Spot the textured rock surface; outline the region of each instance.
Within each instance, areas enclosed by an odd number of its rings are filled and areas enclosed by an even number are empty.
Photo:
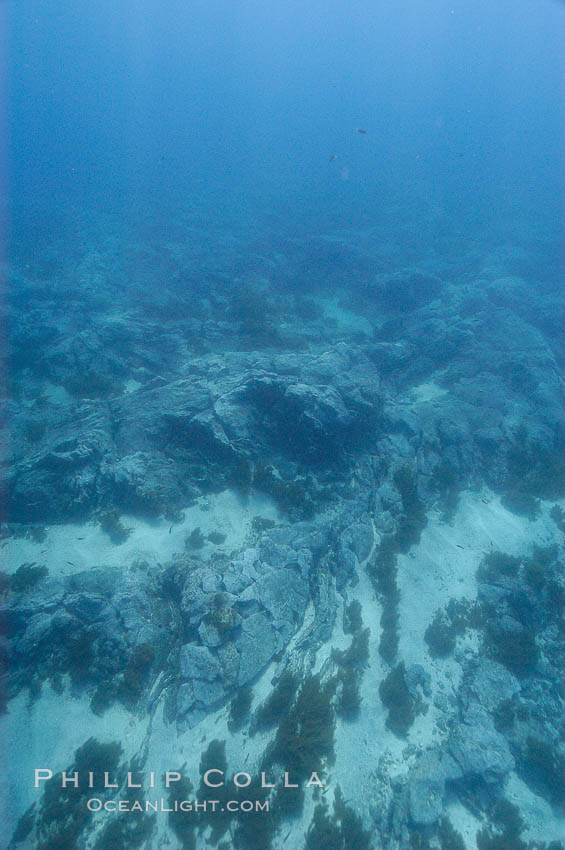
[[[487,712],[476,707],[455,730],[449,739],[449,752],[461,769],[463,776],[468,778],[479,777],[490,783],[500,782],[504,777],[514,766],[514,760],[511,754],[507,741],[501,734],[497,732],[490,717]]]
[[[7,702],[28,688],[32,704],[42,682],[85,700],[98,720],[112,702],[135,714],[124,741],[145,721],[148,735],[129,759],[147,759],[152,728],[199,764],[195,741],[220,735],[237,695],[257,709],[286,670],[296,676],[294,692],[314,670],[333,688],[328,716],[336,723],[329,812],[337,783],[377,845],[390,850],[410,847],[417,840],[439,845],[438,824],[463,804],[470,847],[506,788],[532,811],[563,804],[556,791],[563,766],[563,515],[565,443],[563,301],[553,270],[532,278],[512,246],[485,249],[444,246],[418,257],[422,235],[372,235],[349,232],[306,238],[197,233],[189,250],[183,223],[180,242],[155,253],[154,265],[117,235],[112,263],[96,248],[45,278],[21,270],[13,295],[0,305],[0,317],[11,331],[13,387],[2,387],[0,484],[3,503],[2,545],[20,544],[42,563],[41,539],[60,524],[78,520],[119,536],[119,516],[140,520],[135,546],[116,549],[111,565],[89,552],[88,567],[34,580],[30,571],[1,579],[0,639]],[[229,771],[240,761],[256,771],[276,738],[276,724],[253,737],[246,716],[230,740]],[[496,550],[503,521],[517,533],[531,522],[531,544],[518,546],[506,573],[479,561]],[[213,544],[211,527],[180,526],[194,505],[205,517],[215,497],[228,489],[235,502]],[[491,522],[478,553],[456,511],[461,492],[472,493],[468,513]],[[379,695],[381,684],[402,661],[404,674],[392,705],[402,722],[392,731]],[[358,633],[343,632],[344,606],[359,602],[368,658]],[[425,635],[435,611],[440,609],[445,653],[432,656]],[[155,532],[176,541],[146,563],[140,553]],[[304,847],[309,823],[285,822],[288,846]],[[162,824],[148,841],[152,847],[171,843]],[[416,589],[415,616],[402,607],[409,586]],[[426,516],[434,521],[434,536],[421,535]],[[542,268],[546,251],[538,247],[535,268]],[[78,850],[98,838],[79,838]],[[274,660],[272,682],[263,675]],[[354,763],[344,766],[345,747]]]

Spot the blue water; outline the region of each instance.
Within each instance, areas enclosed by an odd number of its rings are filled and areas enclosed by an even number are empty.
[[[0,808],[8,825],[0,850],[120,849],[207,848],[207,821],[132,819],[134,836],[118,818],[65,819],[56,806],[69,803],[53,784],[43,797],[29,782],[34,760],[57,771],[110,757],[104,748],[114,737],[125,745],[113,768],[167,771],[183,760],[198,797],[198,767],[221,754],[232,770],[301,766],[303,750],[328,783],[330,824],[317,797],[292,797],[270,823],[234,818],[219,822],[220,850],[279,850],[285,833],[289,850],[424,850],[463,846],[448,831],[456,827],[469,850],[563,850],[565,751],[563,736],[565,466],[563,240],[565,204],[565,1],[531,0],[0,0],[0,182],[0,324],[0,665]],[[291,694],[269,706],[271,687],[291,670]],[[84,806],[86,789],[69,805]]]
[[[70,205],[118,210],[173,210],[188,199],[219,210],[272,208],[288,219],[306,212],[312,223],[365,221],[386,214],[391,229],[422,204],[440,204],[454,227],[472,228],[480,235],[495,223],[532,215],[550,221],[562,202],[562,153],[565,10],[563,2],[516,0],[465,2],[249,2],[99,2],[56,0],[48,5],[24,0],[3,3],[7,42],[6,83],[8,190],[16,225],[25,226],[22,203],[37,205],[44,227],[58,222]]]

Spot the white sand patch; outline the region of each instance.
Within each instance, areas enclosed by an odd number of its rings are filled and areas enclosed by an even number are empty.
[[[142,383],[134,379],[128,379],[124,384],[124,394],[130,394],[135,392],[143,386]]]
[[[465,807],[457,800],[453,800],[446,806],[445,813],[453,826],[462,836],[465,843],[466,850],[476,850],[476,833],[483,826],[482,822],[478,819]]]
[[[565,834],[565,818],[552,808],[548,802],[534,793],[530,789],[516,774],[511,773],[504,789],[504,797],[510,802],[518,807],[525,826],[522,838],[526,841],[541,841],[549,843],[561,840]],[[458,800],[452,800],[446,808],[446,813],[455,829],[463,836],[467,850],[476,850],[477,846],[476,839],[477,832],[484,827],[484,822],[476,818]]]
[[[484,555],[493,551],[501,551],[513,555],[529,554],[533,545],[548,546],[555,540],[556,527],[549,517],[547,507],[535,522],[514,514],[502,506],[498,497],[487,490],[478,493],[466,491],[461,494],[457,511],[451,524],[446,524],[437,516],[431,516],[418,544],[406,555],[398,555],[398,583],[401,596],[399,608],[401,625],[400,654],[405,661],[430,664],[423,636],[437,609],[447,604],[451,598],[473,600],[476,595],[476,571]]]
[[[2,834],[5,839],[11,835],[20,817],[32,803],[40,800],[42,788],[34,789],[34,768],[49,768],[55,773],[71,767],[75,751],[91,737],[95,737],[100,743],[119,741],[124,751],[122,758],[129,757],[139,749],[147,728],[147,717],[140,720],[118,705],[114,705],[100,718],[89,709],[89,696],[71,697],[67,689],[62,695],[56,694],[49,684],[44,684],[39,698],[30,705],[27,690],[9,703],[8,712],[0,717],[0,732],[2,768],[0,772],[0,798],[2,802]]]
[[[196,726],[183,732],[177,731],[176,724],[167,724],[163,718],[163,703],[159,706],[153,721],[144,772],[155,771],[157,780],[168,770],[177,770],[190,778],[194,789],[190,799],[195,798],[200,782],[199,768],[201,756],[214,739],[224,742],[227,765],[226,782],[228,789],[232,789],[235,798],[236,790],[231,781],[235,772],[243,772],[260,779],[261,760],[269,743],[274,737],[277,727],[250,736],[246,727],[236,732],[229,731],[227,724],[229,718],[230,702],[208,715]],[[272,662],[253,686],[253,700],[250,713],[254,711],[272,691],[272,680],[277,665]],[[169,832],[166,815],[157,819],[157,831],[154,837],[155,846],[165,846]],[[167,798],[170,792],[162,786],[146,795]],[[206,797],[210,800],[217,799],[217,792],[211,787]],[[197,839],[197,847],[209,847],[204,838]],[[266,775],[266,781],[276,783],[275,773]],[[251,792],[249,799],[255,799]]]
[[[456,515],[448,525],[437,516],[431,516],[418,544],[408,554],[398,556],[398,584],[401,596],[399,605],[400,621],[399,657],[408,662],[422,664],[431,676],[433,697],[443,694],[447,699],[456,694],[461,674],[461,667],[457,660],[462,654],[477,656],[479,649],[478,635],[471,631],[459,639],[456,657],[431,659],[423,635],[438,609],[446,605],[451,598],[474,600],[477,590],[476,571],[486,553],[500,551],[517,556],[530,554],[534,545],[547,546],[558,541],[556,526],[549,517],[550,504],[544,504],[539,518],[533,522],[503,508],[498,497],[487,491],[461,493]],[[530,838],[553,839],[564,835],[563,823],[547,813],[549,805],[531,792],[513,773],[508,784],[507,797],[521,807],[525,821],[532,826]],[[436,725],[442,714],[432,702],[427,715],[416,718],[409,735],[410,742],[424,748],[439,740],[447,732]],[[463,836],[469,850],[476,849],[475,835],[480,824],[460,803],[449,806],[449,814],[454,826]],[[536,831],[538,824],[548,828],[547,836]]]
[[[33,787],[33,767],[45,766],[57,771],[70,766],[74,751],[92,735],[102,742],[119,740],[128,759],[144,748],[144,774],[155,771],[157,778],[184,765],[197,791],[200,756],[214,738],[225,741],[229,776],[238,769],[258,776],[261,758],[276,729],[250,736],[245,728],[235,733],[228,730],[229,703],[203,719],[194,729],[179,733],[175,724],[164,723],[162,699],[152,718],[137,719],[117,705],[98,718],[90,711],[87,697],[58,696],[45,684],[40,698],[29,708],[27,692],[9,704],[8,714],[0,718],[0,735],[6,768],[0,772],[0,796],[6,801],[3,820],[9,836],[21,815],[39,795]],[[550,545],[556,537],[556,525],[548,518],[549,505],[544,505],[541,517],[533,523],[506,510],[489,491],[463,493],[451,525],[432,515],[418,545],[397,560],[400,595],[400,659],[422,664],[431,676],[433,697],[443,693],[448,699],[456,692],[461,668],[455,658],[430,659],[423,635],[436,610],[452,597],[473,599],[476,594],[475,572],[484,554],[495,549],[518,555],[530,552],[533,544]],[[278,521],[277,508],[265,497],[258,496],[243,500],[228,490],[187,507],[182,523],[176,525],[160,520],[152,524],[124,516],[121,521],[133,531],[125,543],[116,547],[96,525],[51,526],[44,544],[16,538],[7,540],[2,554],[11,556],[14,568],[25,559],[46,563],[54,574],[58,559],[85,560],[68,572],[108,563],[118,564],[140,558],[164,561],[185,548],[185,538],[198,526],[204,536],[215,530],[227,536],[220,546],[208,542],[195,552],[206,559],[220,549],[228,552],[244,544],[255,515]],[[417,717],[406,741],[385,729],[387,713],[379,698],[379,686],[389,670],[379,656],[381,607],[363,564],[357,586],[348,590],[348,600],[360,600],[364,627],[370,627],[369,662],[361,681],[361,713],[352,723],[337,718],[335,736],[335,762],[328,767],[326,796],[331,811],[335,787],[339,784],[346,800],[362,817],[366,829],[371,824],[379,761],[384,760],[391,777],[404,775],[420,749],[439,741],[446,732],[438,724],[441,715],[431,700],[428,714]],[[565,824],[556,818],[547,804],[513,775],[507,785],[507,798],[519,805],[526,821],[541,827],[532,827],[530,837],[551,840],[563,834]],[[274,848],[301,846],[316,802],[312,792],[307,790],[303,817],[285,822]],[[455,828],[463,834],[469,850],[476,850],[475,835],[480,825],[459,802],[449,802],[448,813]],[[343,634],[342,604],[338,609],[333,634],[317,653],[315,670],[320,670],[331,655],[332,648],[348,648],[352,636]],[[254,685],[252,711],[268,696],[276,666],[273,662]],[[175,846],[165,813],[157,815],[154,846]],[[471,632],[458,646],[476,654],[476,635]],[[147,799],[169,796],[159,787],[146,793]],[[314,610],[308,609],[301,632],[310,625]],[[206,840],[199,836],[197,848],[205,848]],[[42,549],[42,559],[33,555]]]
[[[47,566],[50,576],[67,575],[101,566],[119,566],[141,560],[150,564],[165,563],[178,553],[187,551],[205,560],[222,551],[228,553],[242,546],[250,532],[253,518],[258,516],[278,522],[279,514],[275,504],[266,496],[257,493],[244,499],[230,489],[220,493],[202,497],[193,505],[184,509],[182,522],[175,524],[161,518],[152,522],[124,514],[121,518],[122,525],[130,531],[129,537],[122,544],[114,544],[97,523],[51,525],[46,528],[46,539],[39,543],[27,538],[9,538],[2,542],[2,570],[12,574],[22,563],[33,562]],[[204,537],[213,532],[225,535],[225,541],[215,544],[207,540],[201,548],[186,548],[186,538],[198,527]]]
[[[406,768],[405,751],[407,742],[397,737],[385,727],[388,712],[382,705],[379,695],[379,687],[388,670],[379,653],[381,607],[363,563],[358,572],[358,585],[348,589],[348,603],[358,599],[362,609],[363,628],[370,627],[369,646],[369,661],[362,675],[360,687],[361,707],[359,714],[354,720],[345,720],[336,716],[335,739],[335,761],[328,766],[324,779],[326,786],[323,794],[332,813],[335,789],[339,785],[346,803],[362,818],[365,828],[370,828],[372,821],[370,807],[373,802],[373,796],[368,790],[374,786],[378,761],[385,753],[393,774],[403,773]],[[332,636],[317,653],[314,672],[321,670],[331,656],[332,649],[344,650],[350,646],[353,635],[343,633],[343,605],[339,605]],[[316,803],[312,796],[307,795],[302,819],[285,824],[284,835],[291,830],[287,846],[301,846]]]
[[[332,775],[332,788],[339,784],[346,800],[362,817],[367,827],[371,820],[369,809],[373,796],[366,791],[374,785],[376,764],[386,751],[393,766],[393,773],[404,772],[403,751],[407,744],[384,727],[388,714],[380,699],[379,688],[389,669],[383,662],[378,651],[381,632],[380,624],[381,608],[370,580],[365,570],[360,569],[358,585],[349,592],[349,600],[357,599],[362,607],[363,628],[370,627],[368,664],[362,676],[360,689],[361,707],[358,717],[352,721],[336,719],[336,760],[328,772]],[[342,620],[340,616],[336,625],[336,631],[342,631]],[[349,646],[352,638],[348,635],[344,646]],[[333,789],[329,799],[333,802]]]
[[[73,398],[62,385],[57,385],[47,381],[42,386],[42,393],[51,404],[58,405],[69,405],[73,402]]]
[[[344,330],[355,333],[361,333],[367,336],[372,336],[373,330],[371,323],[366,318],[339,305],[339,298],[332,299],[328,299],[318,298],[314,299],[323,310],[326,318],[335,320],[339,326]]]
[[[200,783],[199,765],[202,754],[214,739],[225,742],[227,767],[226,779],[230,788],[233,774],[242,771],[259,778],[262,758],[268,745],[276,733],[276,727],[250,736],[246,724],[238,731],[230,731],[227,726],[230,712],[230,700],[217,710],[210,713],[194,728],[179,732],[176,723],[167,723],[163,717],[164,701],[163,696],[153,716],[143,769],[143,774],[148,777],[150,770],[156,774],[156,789],[145,788],[145,798],[153,800],[168,799],[170,791],[164,788],[162,779],[166,771],[180,771],[192,781],[193,789],[190,799],[194,799]],[[250,716],[272,691],[272,680],[278,665],[273,661],[253,685],[253,699],[250,711]],[[174,847],[177,838],[171,838],[167,815],[159,813],[156,823],[156,830],[152,838],[155,847],[167,846],[171,840]],[[313,606],[309,606],[300,629],[289,644],[290,649],[309,626],[313,616]],[[204,837],[198,836],[197,848],[209,847]],[[212,800],[218,798],[212,787],[206,798]],[[267,782],[277,782],[275,774],[266,776]],[[303,833],[301,826],[298,832],[300,841]],[[311,809],[305,824],[309,823]],[[313,797],[310,791],[306,798]]]
[[[415,387],[411,388],[408,394],[408,401],[417,404],[433,401],[447,394],[448,391],[432,381],[425,382]]]
[[[561,815],[544,799],[536,794],[515,774],[511,774],[505,789],[505,797],[512,803],[518,807],[525,824],[524,838],[528,839],[548,842],[562,840],[565,835],[565,816]]]
[[[417,715],[406,740],[402,740],[385,728],[387,713],[380,700],[378,687],[389,671],[378,653],[381,608],[366,572],[361,569],[359,585],[348,590],[349,598],[360,600],[364,625],[371,628],[369,645],[370,659],[361,684],[362,707],[359,717],[353,723],[338,719],[336,725],[336,760],[329,770],[331,777],[328,799],[332,802],[334,786],[339,784],[347,801],[362,816],[366,826],[371,822],[370,803],[373,796],[366,790],[376,786],[376,770],[379,760],[384,757],[390,776],[405,774],[418,752],[440,742],[449,732],[442,722],[443,714],[434,704],[434,698],[441,695],[448,700],[456,695],[462,669],[456,658],[430,659],[423,636],[436,611],[453,597],[475,599],[477,591],[475,573],[485,553],[498,550],[517,555],[531,552],[533,545],[547,546],[555,540],[556,528],[548,516],[549,505],[545,506],[541,517],[535,523],[508,512],[491,492],[462,492],[457,512],[451,524],[444,523],[438,515],[430,518],[419,543],[406,555],[398,555],[398,583],[401,595],[399,658],[408,663],[421,664],[431,676],[432,695],[426,715]],[[450,809],[454,826],[463,833],[470,850],[476,847],[474,837],[479,823],[458,803]],[[340,648],[349,645],[350,637],[342,634],[342,616],[338,614],[332,638],[318,653],[317,668],[330,655],[332,646]],[[458,650],[475,656],[478,651],[478,635],[471,631],[458,641]]]

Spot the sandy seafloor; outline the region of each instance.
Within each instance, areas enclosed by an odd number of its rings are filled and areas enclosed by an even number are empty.
[[[90,711],[88,697],[71,696],[67,687],[60,695],[47,683],[33,704],[24,692],[11,702],[7,714],[0,717],[0,734],[6,766],[0,773],[0,795],[5,802],[2,817],[4,835],[10,835],[20,816],[38,796],[33,787],[34,767],[48,767],[55,772],[67,768],[70,754],[92,735],[102,742],[121,741],[126,759],[148,746],[145,773],[153,769],[158,776],[187,762],[187,774],[198,784],[194,771],[204,746],[215,737],[226,741],[227,764],[253,773],[269,740],[269,733],[228,732],[228,706],[212,712],[193,729],[180,734],[162,719],[162,704],[149,721],[115,704],[100,718]],[[548,518],[548,505],[544,505],[540,517],[532,522],[504,509],[498,496],[487,490],[462,492],[456,514],[449,523],[432,514],[418,544],[399,557],[400,615],[400,652],[406,661],[426,664],[434,695],[455,695],[461,669],[458,661],[477,653],[477,643],[472,632],[459,641],[454,657],[429,660],[423,634],[435,611],[451,598],[473,599],[476,593],[475,572],[486,552],[500,550],[516,556],[530,551],[532,545],[547,546],[556,541],[555,526]],[[120,563],[125,556],[157,562],[169,558],[182,546],[187,532],[197,525],[205,532],[217,529],[226,534],[225,548],[243,544],[252,515],[280,520],[275,506],[265,497],[255,497],[245,503],[231,491],[225,491],[185,509],[183,521],[174,526],[162,520],[151,524],[125,515],[124,524],[133,530],[128,540],[120,546],[112,545],[98,528],[85,523],[48,527],[45,542],[7,541],[2,545],[5,568],[15,567],[22,557],[34,560],[40,555],[53,574],[70,572],[66,561],[73,560],[73,570]],[[362,800],[358,810],[365,821],[370,820],[371,797],[362,791],[371,787],[378,764],[392,777],[404,774],[417,751],[441,740],[434,704],[414,721],[408,745],[385,728],[386,712],[377,694],[387,670],[378,653],[380,606],[366,573],[360,568],[356,585],[349,590],[349,600],[359,599],[365,625],[371,627],[370,658],[361,686],[362,709],[356,721],[337,720],[335,736],[335,763],[328,766],[324,792],[331,801],[334,787],[340,785],[346,801]],[[565,833],[565,817],[561,817],[513,772],[506,785],[506,798],[519,806],[526,823],[524,837],[546,841],[559,840]],[[468,850],[476,850],[475,836],[481,823],[454,798],[445,808],[453,824],[463,836]],[[274,845],[278,849],[299,846],[312,814],[315,800],[307,795],[302,818],[286,823]],[[317,652],[316,669],[320,669],[333,648],[344,648],[348,643],[338,614],[332,638]],[[159,814],[151,848],[174,846],[175,841],[167,827],[165,814]],[[268,695],[274,666],[267,668],[255,686],[252,710]],[[197,846],[207,846],[203,837]]]

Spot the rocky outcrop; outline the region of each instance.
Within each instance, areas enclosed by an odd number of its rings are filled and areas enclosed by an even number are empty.
[[[185,632],[194,634],[194,640],[181,648],[176,703],[169,711],[169,717],[192,726],[199,721],[206,711],[226,698],[236,688],[253,681],[288,643],[301,626],[311,595],[310,586],[315,559],[320,547],[325,545],[324,536],[306,524],[272,530],[261,539],[257,548],[244,550],[221,569],[202,568],[191,570],[183,584],[180,607],[185,625]]]
[[[334,468],[348,446],[356,445],[376,417],[380,407],[379,382],[376,368],[360,350],[340,344],[305,353],[274,356],[260,351],[252,357],[234,352],[191,360],[191,375],[171,382],[157,377],[132,392],[101,399],[96,398],[51,409],[31,453],[25,440],[16,441],[4,472],[8,516],[14,521],[51,521],[72,516],[83,516],[109,501],[123,510],[147,515],[173,511],[223,478],[230,482],[243,461],[252,462],[277,453],[288,460]],[[29,424],[17,414],[17,424],[24,433]]]
[[[151,665],[155,673],[163,667],[178,625],[169,602],[163,598],[159,578],[142,563],[130,569],[100,568],[62,578],[42,577],[27,589],[9,592],[3,603],[1,614],[6,642],[6,654],[10,664],[8,692],[12,696],[29,683],[31,677],[38,681],[67,673],[75,687],[92,687],[113,681],[117,689],[130,664],[137,665],[136,655],[142,647],[150,647]],[[131,695],[137,699],[141,696],[141,679],[139,691]]]
[[[477,706],[463,718],[463,723],[459,723],[449,738],[448,751],[461,770],[462,778],[471,781],[479,778],[488,784],[499,783],[513,768],[515,763],[506,740],[495,728],[491,716],[484,710]]]
[[[354,250],[345,236],[296,240],[275,253],[268,239],[250,258],[250,245],[200,234],[190,249],[184,244],[160,252],[153,265],[116,249],[111,260],[94,251],[65,274],[35,280],[22,271],[10,300],[0,310],[12,333],[13,388],[2,387],[0,492],[9,534],[30,533],[31,526],[82,517],[94,520],[126,512],[171,518],[204,493],[231,487],[244,498],[253,490],[269,495],[281,511],[276,528],[255,524],[238,551],[221,550],[205,561],[196,547],[155,568],[136,561],[56,579],[26,570],[17,581],[1,576],[1,648],[7,662],[7,698],[49,679],[60,689],[62,675],[91,697],[92,710],[101,714],[113,700],[149,717],[164,693],[166,721],[184,731],[226,703],[276,661],[275,678],[290,670],[297,686],[315,667],[317,650],[334,635],[339,612],[366,561],[378,592],[370,621],[321,664],[325,676],[344,658],[324,715],[350,723],[338,706],[372,712],[371,723],[387,735],[378,686],[391,678],[386,664],[403,644],[397,577],[431,509],[452,520],[460,488],[489,486],[500,493],[507,508],[534,520],[540,513],[540,499],[557,502],[565,494],[562,296],[554,282],[513,278],[518,260],[502,253],[483,260],[471,251],[407,268],[405,255],[378,244]],[[481,567],[476,610],[453,609],[466,648],[447,657],[393,658],[402,675],[400,695],[414,724],[395,728],[408,738],[400,759],[390,753],[390,771],[380,765],[357,804],[386,849],[411,846],[411,833],[436,845],[449,798],[454,794],[485,818],[513,770],[546,801],[562,806],[563,606],[562,547]],[[378,679],[371,693],[359,686],[365,663]],[[451,683],[436,688],[438,667],[446,662]],[[556,534],[563,525],[563,510],[553,505]],[[427,724],[434,727],[425,749],[419,746]],[[374,655],[381,628],[382,657]],[[356,654],[360,670],[350,676]]]
[[[169,698],[169,718],[192,725],[239,687],[254,680],[300,629],[311,596],[310,585],[316,559],[327,542],[324,535],[310,525],[298,525],[263,535],[257,548],[243,550],[239,555],[214,567],[199,567],[184,557],[160,571],[138,564],[124,571],[113,568],[101,568],[59,579],[42,577],[30,589],[9,593],[1,613],[8,639],[8,657],[13,663],[12,694],[25,684],[30,668],[43,677],[68,672],[77,685],[90,687],[114,678],[117,687],[138,647],[151,647],[152,674],[144,683],[145,688],[163,669],[176,695],[173,703]],[[172,570],[174,584],[180,588],[178,602],[164,591],[169,585]],[[73,647],[80,647],[84,657],[75,657]]]

